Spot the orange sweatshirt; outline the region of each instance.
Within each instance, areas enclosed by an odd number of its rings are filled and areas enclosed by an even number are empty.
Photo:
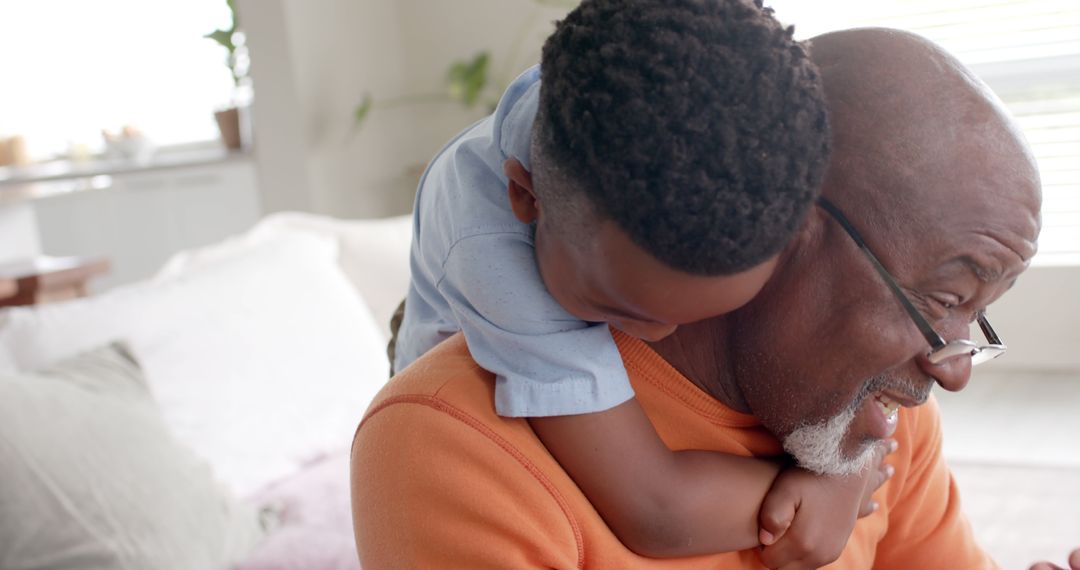
[[[755,550],[663,561],[642,557],[625,548],[531,430],[527,420],[497,417],[493,401],[494,378],[473,362],[461,334],[444,342],[393,379],[375,399],[357,431],[352,451],[352,499],[357,546],[364,569],[409,568],[600,568],[707,568],[724,569],[763,568]],[[874,495],[881,507],[875,514],[859,520],[841,558],[828,569],[979,569],[996,567],[975,543],[969,526],[961,512],[956,487],[941,454],[941,435],[937,405],[932,401],[918,409],[902,409],[896,436],[900,447],[888,460],[897,468],[894,477]],[[740,455],[775,456],[781,453],[780,443],[750,416],[734,412],[700,390],[639,340],[615,335],[638,399],[663,439],[671,449],[705,449]]]

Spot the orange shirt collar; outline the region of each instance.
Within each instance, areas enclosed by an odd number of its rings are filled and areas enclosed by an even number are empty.
[[[639,393],[642,389],[641,382],[646,383],[670,397],[678,400],[712,423],[733,428],[746,428],[761,425],[755,416],[734,411],[701,389],[672,366],[644,342],[613,329],[612,333],[635,388]]]

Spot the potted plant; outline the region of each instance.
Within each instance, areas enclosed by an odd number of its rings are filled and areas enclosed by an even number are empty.
[[[241,118],[250,99],[251,86],[248,76],[249,60],[244,33],[239,28],[239,20],[234,0],[226,0],[232,22],[228,29],[218,29],[203,36],[214,41],[227,50],[226,64],[233,79],[234,87],[229,106],[214,112],[224,145],[231,150],[238,150],[244,147],[245,138],[243,134]]]
[[[353,132],[360,128],[373,109],[388,108],[424,103],[457,103],[470,110],[481,104],[489,112],[493,112],[504,89],[514,79],[514,73],[521,70],[521,52],[527,41],[534,38],[524,33],[514,35],[514,42],[508,49],[502,69],[493,74],[491,67],[492,54],[490,50],[481,51],[471,58],[453,61],[446,72],[442,90],[438,92],[406,95],[388,99],[376,99],[368,92],[363,93],[360,102],[353,110]],[[569,10],[577,6],[581,0],[528,0],[537,8],[557,8],[561,10]],[[523,31],[534,29],[542,12],[536,11],[520,26]]]

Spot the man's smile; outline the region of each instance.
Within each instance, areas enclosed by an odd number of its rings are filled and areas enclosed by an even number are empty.
[[[899,409],[901,405],[899,402],[888,397],[880,393],[874,395],[874,400],[879,406],[887,421],[894,422]]]
[[[910,382],[894,377],[879,377],[874,378],[867,385],[866,394],[859,406],[863,408],[869,422],[867,435],[875,439],[884,439],[892,436],[898,424],[898,412],[901,407],[916,407],[926,402],[933,382],[926,382],[925,387],[917,387]]]

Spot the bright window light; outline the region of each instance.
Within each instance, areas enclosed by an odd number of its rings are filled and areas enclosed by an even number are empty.
[[[23,135],[31,158],[41,160],[65,154],[73,144],[100,149],[102,128],[117,132],[125,124],[137,128],[158,146],[217,139],[213,111],[228,104],[232,93],[232,79],[225,63],[226,53],[221,46],[201,36],[218,28],[227,28],[230,22],[226,0],[0,0],[0,53],[4,53],[3,79],[0,91],[0,136]]]
[[[866,1],[842,0],[765,0],[783,23],[795,25],[796,37],[803,39],[829,31],[864,26],[880,26],[909,30],[937,42],[983,77],[1011,110],[1028,139],[1039,164],[1043,185],[1043,228],[1039,242],[1040,250],[1033,263],[1080,265],[1080,0],[882,0]]]

